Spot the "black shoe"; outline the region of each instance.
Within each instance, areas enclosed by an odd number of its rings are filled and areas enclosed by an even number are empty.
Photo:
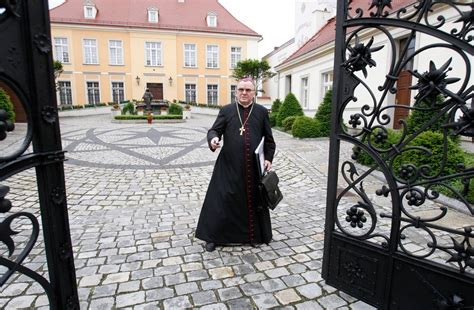
[[[215,250],[216,246],[216,244],[212,242],[207,242],[205,246],[206,251],[209,252],[213,252]]]

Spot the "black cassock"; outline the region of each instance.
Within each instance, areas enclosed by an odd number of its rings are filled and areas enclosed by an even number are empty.
[[[267,108],[254,103],[254,110],[250,113],[252,105],[246,108],[237,104],[243,123],[248,118],[244,132],[240,136],[240,129],[241,125],[235,104],[230,104],[222,108],[212,128],[208,131],[207,138],[210,148],[210,141],[215,137],[223,138],[223,145],[216,161],[212,176],[200,215],[196,231],[196,237],[202,240],[219,244],[240,243],[256,244],[261,243],[269,243],[272,237],[269,209],[259,207],[259,197],[258,188],[259,174],[254,152],[263,137],[265,137],[264,152],[266,160],[273,161],[275,150],[275,145],[269,121]]]

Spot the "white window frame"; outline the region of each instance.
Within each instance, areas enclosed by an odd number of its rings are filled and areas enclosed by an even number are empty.
[[[190,103],[192,102],[196,103],[197,101],[197,87],[196,83],[185,83],[184,87],[185,97],[184,95],[185,101],[186,103]],[[193,100],[189,100],[188,102],[188,92],[193,92],[194,94],[194,102]],[[189,90],[187,87],[188,86],[194,86],[194,89],[190,88]],[[191,95],[190,97],[192,97]]]
[[[124,61],[123,52],[124,52],[123,47],[123,41],[121,40],[109,40],[109,64],[112,65],[124,65]],[[116,44],[118,45],[114,46],[112,46]]]
[[[230,54],[231,62],[231,68],[234,69],[239,61],[241,61],[242,57],[242,49],[241,47],[233,46],[232,45]],[[235,50],[239,49],[238,50],[238,51]]]
[[[217,14],[213,12],[209,12],[207,16],[207,26],[210,27],[217,27]]]
[[[235,84],[231,85],[230,86],[230,102],[231,104],[235,104],[237,100],[236,95],[237,89],[237,85]]]
[[[58,89],[59,95],[58,93],[59,100],[58,100],[60,105],[73,105],[73,102],[72,97],[73,99],[72,92],[72,82],[68,80],[61,80],[59,81],[58,82]],[[63,87],[59,85],[62,83],[69,83],[69,87],[66,89],[70,90],[65,94],[63,93]],[[64,94],[65,101],[69,101],[67,100],[70,99],[70,103],[64,103],[62,99],[61,99],[63,95]]]
[[[162,52],[163,50],[162,43],[157,41],[146,41],[145,44],[145,66],[162,66]],[[152,55],[152,51],[156,51],[156,55]],[[152,46],[152,45],[156,45],[157,46]],[[155,58],[157,59],[152,59]]]
[[[120,102],[125,100],[125,85],[124,81],[111,81],[110,84],[111,94],[112,102],[116,103],[120,103]],[[120,99],[120,94],[117,96],[119,96],[118,100],[119,98],[118,102],[116,102],[114,97],[115,95],[115,89],[123,90],[122,91],[122,99]],[[118,83],[122,84],[122,87],[120,88],[114,87],[115,82],[116,83]]]
[[[61,62],[62,63],[70,63],[68,40],[66,37],[56,37],[55,36],[54,41],[55,59]]]
[[[92,6],[84,6],[84,18],[90,19],[94,19],[95,18],[94,9],[96,9]]]
[[[206,89],[207,104],[211,106],[217,106],[219,103],[219,85],[217,84],[207,84]],[[210,96],[210,92],[211,90],[213,94],[215,91],[216,96],[215,97],[215,102],[210,102],[211,99],[214,99],[214,96]],[[215,85],[215,89],[210,89],[210,86],[214,87]]]
[[[307,109],[309,106],[309,77],[307,76],[303,76],[301,79],[301,85],[300,83],[301,93],[301,101],[302,107]]]
[[[189,43],[185,43],[183,47],[183,54],[184,52],[183,59],[184,67],[189,68],[197,68],[197,48],[196,44]],[[188,47],[192,47],[195,49],[188,49]],[[189,64],[187,60],[187,59],[189,59]]]
[[[148,22],[153,23],[158,23],[159,21],[159,11],[156,9],[148,9]]]
[[[321,76],[321,80],[322,92],[321,91],[322,97],[321,95],[321,100],[323,99],[327,91],[332,89],[333,83],[333,77],[334,79],[333,71],[325,71],[327,72],[323,72]]]
[[[101,99],[100,82],[101,81],[93,80],[88,80],[90,81],[86,81],[86,92],[87,104],[98,104],[101,102],[100,97]],[[91,102],[90,99],[91,99],[89,96],[89,88],[88,83],[97,83],[97,87],[98,88],[94,87],[90,89],[97,90],[97,95],[98,99],[97,102]],[[92,95],[95,100],[96,96],[95,93],[94,95],[93,93]],[[93,101],[95,101],[94,99]]]
[[[88,39],[84,38],[83,41],[83,53],[84,64],[99,64],[98,54],[97,45],[97,40],[95,39]],[[85,41],[89,41],[89,43],[95,43],[93,44],[87,45]],[[89,57],[88,54],[89,51],[91,54]]]
[[[210,45],[206,45],[206,68],[214,69],[218,69],[219,67],[219,45],[213,44],[208,44]],[[214,47],[217,49],[214,51],[210,51],[209,48],[213,48]],[[211,66],[215,64],[214,63],[213,61],[215,56],[216,59],[215,66]]]

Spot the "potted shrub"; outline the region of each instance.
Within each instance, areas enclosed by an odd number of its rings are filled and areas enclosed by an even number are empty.
[[[147,117],[147,123],[150,124],[152,123],[153,118],[153,114],[152,112],[148,112]]]

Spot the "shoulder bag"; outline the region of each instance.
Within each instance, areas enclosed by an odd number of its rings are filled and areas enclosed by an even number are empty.
[[[268,208],[274,210],[278,204],[283,198],[283,196],[278,186],[279,180],[277,174],[273,171],[269,171],[264,174],[261,179],[259,185],[259,189],[261,198],[261,202],[263,206]]]

